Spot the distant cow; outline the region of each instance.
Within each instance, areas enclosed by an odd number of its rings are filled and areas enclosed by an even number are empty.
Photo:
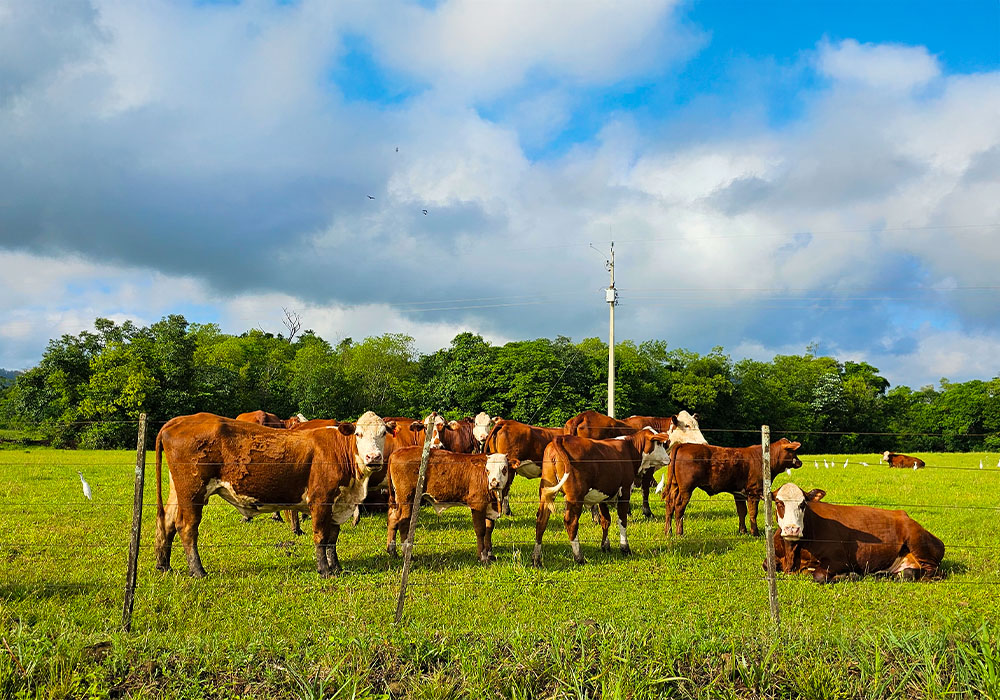
[[[739,533],[747,533],[746,518],[749,509],[752,536],[759,535],[757,524],[758,503],[763,496],[762,449],[760,444],[742,448],[733,448],[696,444],[677,444],[671,449],[670,464],[664,494],[666,505],[665,533],[671,535],[671,522],[676,523],[676,534],[683,535],[683,516],[694,489],[699,488],[710,496],[723,492],[734,494],[739,522]],[[802,444],[782,438],[770,444],[771,472],[772,478],[786,469],[801,467],[801,462],[795,454]]]
[[[881,458],[887,463],[889,467],[896,468],[924,468],[925,462],[917,458],[901,454],[893,453],[889,451],[885,451]]]
[[[647,427],[657,432],[666,432],[671,434],[671,445],[677,443],[689,443],[708,444],[700,430],[696,416],[684,411],[670,417],[632,416],[622,421],[594,411],[586,411],[568,420],[564,427],[565,434],[596,439],[603,439],[632,434]],[[640,475],[638,485],[642,490],[642,515],[648,518],[653,516],[649,503],[649,494],[654,478],[654,470],[649,470]]]
[[[540,567],[542,558],[542,540],[547,523],[554,508],[554,496],[561,491],[565,494],[566,504],[564,522],[574,559],[579,565],[584,563],[578,536],[579,517],[584,506],[598,505],[603,534],[601,548],[609,552],[608,532],[611,520],[608,502],[616,502],[619,530],[620,551],[625,555],[631,552],[626,535],[630,493],[636,477],[644,471],[657,469],[667,463],[668,455],[666,445],[670,439],[669,434],[643,430],[632,434],[604,440],[596,440],[568,435],[555,437],[545,449],[540,485],[533,564]]]
[[[276,429],[287,429],[300,423],[306,422],[306,418],[300,413],[285,420],[280,419],[277,415],[261,410],[239,414],[235,420],[253,423]]]
[[[303,430],[310,430],[320,428],[336,427],[341,422],[334,419],[313,419],[294,423],[287,428],[292,431]]]
[[[477,550],[480,562],[487,563],[495,558],[492,553],[492,539],[493,521],[497,518],[501,494],[516,465],[516,460],[509,461],[504,454],[463,454],[438,449],[431,450],[426,475],[425,498],[430,499],[435,510],[438,514],[449,507],[464,504],[470,508],[477,542]],[[395,557],[397,530],[402,529],[404,541],[408,535],[423,446],[398,449],[389,459],[389,475],[390,493],[387,535],[387,551]]]
[[[498,419],[485,441],[484,449],[486,453],[503,453],[520,462],[515,474],[525,478],[534,479],[541,475],[541,466],[545,449],[552,439],[565,433],[562,428],[549,428],[530,425],[511,420]],[[509,491],[514,478],[508,481],[503,494],[502,514],[510,515],[509,500]]]
[[[198,550],[198,531],[204,505],[211,495],[219,495],[246,516],[288,508],[311,512],[318,573],[325,578],[341,570],[336,548],[341,524],[352,518],[357,504],[364,499],[371,470],[381,464],[386,433],[396,430],[370,411],[353,424],[343,423],[334,428],[299,431],[279,431],[206,413],[173,418],[162,427],[156,438],[157,516],[155,547],[158,570],[169,571],[172,539],[179,531],[191,576],[205,576]],[[169,499],[164,509],[161,487],[161,460],[165,452],[169,468]]]
[[[807,493],[793,483],[787,483],[770,495],[776,506],[778,529],[774,534],[775,553],[778,566],[784,573],[811,573],[817,583],[833,582],[858,574],[883,573],[909,580],[937,576],[945,550],[944,543],[901,510],[887,510],[864,506],[833,505],[821,502],[826,493],[817,488]]]

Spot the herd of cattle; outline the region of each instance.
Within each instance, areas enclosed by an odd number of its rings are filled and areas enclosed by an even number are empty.
[[[668,467],[659,487],[666,505],[665,534],[683,535],[685,510],[695,488],[710,494],[733,493],[741,533],[747,533],[746,516],[750,515],[750,533],[758,535],[757,510],[763,494],[762,447],[731,448],[708,445],[695,416],[685,411],[670,417],[634,416],[621,421],[593,411],[581,413],[559,428],[541,427],[486,415],[448,422],[434,412],[422,421],[400,417],[381,418],[369,410],[355,422],[308,420],[300,414],[285,421],[262,410],[231,419],[207,413],[172,418],[156,437],[157,517],[155,547],[158,570],[169,571],[172,540],[179,533],[190,573],[197,578],[206,575],[198,551],[198,531],[205,502],[217,494],[248,518],[267,512],[288,511],[299,534],[298,512],[311,514],[317,569],[322,578],[341,572],[336,546],[342,525],[359,517],[359,509],[371,495],[388,492],[387,552],[395,556],[397,532],[408,533],[425,435],[431,444],[424,495],[437,512],[460,503],[471,510],[479,558],[484,564],[495,559],[492,550],[493,522],[502,514],[510,514],[508,494],[515,475],[540,480],[533,564],[542,564],[542,539],[558,493],[563,493],[566,507],[563,519],[575,562],[584,563],[577,531],[584,507],[592,507],[603,531],[601,550],[610,551],[611,505],[615,507],[621,553],[630,553],[627,531],[632,488],[642,487],[643,515],[652,516],[648,500],[655,470]],[[766,496],[774,501],[778,526],[774,538],[779,568],[786,573],[810,573],[817,582],[835,581],[856,574],[885,573],[910,580],[937,575],[944,552],[943,543],[902,511],[824,503],[822,489],[806,492],[790,482]],[[797,454],[802,444],[782,438],[770,444],[771,476],[802,466]],[[882,456],[890,466],[924,466],[919,460],[887,452]],[[169,495],[164,506],[161,481],[163,454],[169,468]]]

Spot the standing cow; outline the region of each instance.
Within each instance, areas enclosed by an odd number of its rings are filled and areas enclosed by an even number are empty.
[[[739,532],[745,535],[748,506],[751,524],[751,534],[758,537],[757,516],[758,504],[763,495],[762,448],[760,444],[742,448],[733,448],[696,444],[677,444],[671,449],[670,462],[664,493],[666,504],[665,534],[671,534],[671,522],[676,523],[675,533],[682,536],[684,513],[694,490],[698,487],[710,496],[723,492],[733,493],[739,520]],[[771,474],[772,478],[786,469],[802,467],[796,453],[802,444],[782,438],[770,444]]]
[[[503,453],[520,463],[515,473],[522,477],[532,479],[538,478],[542,471],[541,465],[546,447],[556,437],[564,434],[563,428],[549,428],[530,425],[511,420],[498,419],[485,441],[484,449],[486,453]],[[505,486],[501,512],[505,515],[510,515],[509,492],[514,478],[511,478]]]
[[[240,414],[234,419],[241,421],[253,423],[276,429],[288,429],[301,423],[305,423],[308,420],[300,413],[293,416],[288,419],[282,420],[277,415],[261,410],[258,410]]]
[[[156,438],[157,516],[155,547],[158,570],[169,571],[172,539],[179,532],[191,576],[205,577],[198,550],[198,531],[206,500],[217,494],[246,516],[288,508],[311,513],[318,574],[324,578],[341,571],[336,547],[341,525],[349,519],[365,496],[370,474],[382,461],[386,434],[395,431],[395,424],[387,423],[370,411],[354,424],[342,423],[333,428],[299,431],[279,431],[206,413],[173,418],[162,427]],[[169,498],[164,508],[161,487],[161,455],[166,454],[169,470]]]
[[[683,411],[673,416],[666,417],[644,416],[632,416],[624,420],[619,420],[594,411],[585,411],[568,420],[564,427],[565,434],[595,439],[605,439],[631,434],[648,427],[657,432],[665,432],[671,435],[671,445],[678,443],[708,444],[700,430],[696,415]],[[638,485],[642,490],[642,513],[644,517],[651,518],[653,514],[649,504],[649,495],[654,479],[654,470],[649,470],[640,475]]]
[[[882,573],[908,580],[932,577],[938,574],[945,550],[944,543],[901,510],[887,510],[864,506],[835,505],[821,502],[826,493],[818,488],[806,493],[794,483],[787,483],[770,495],[775,504],[778,528],[774,535],[775,554],[778,566],[785,573],[811,573],[816,583],[834,582],[858,574]]]
[[[598,505],[603,534],[601,549],[609,552],[608,531],[611,523],[608,502],[616,502],[621,552],[628,555],[631,551],[627,539],[627,524],[630,493],[636,477],[644,471],[656,469],[667,464],[668,456],[666,445],[670,439],[669,434],[643,430],[633,434],[605,440],[596,440],[568,435],[556,437],[545,449],[540,485],[533,564],[540,567],[542,558],[542,539],[549,518],[554,509],[554,497],[560,491],[565,494],[566,506],[564,522],[574,559],[579,565],[584,563],[578,536],[579,517],[584,506]]]
[[[439,449],[430,451],[427,469],[424,496],[431,501],[435,511],[439,514],[449,507],[460,504],[470,507],[477,543],[477,550],[480,561],[486,563],[495,559],[492,553],[492,539],[493,521],[497,518],[502,491],[517,464],[515,459],[509,463],[505,454],[464,454]],[[389,511],[387,529],[387,551],[395,557],[397,530],[401,529],[407,538],[423,449],[419,446],[398,449],[389,460]]]

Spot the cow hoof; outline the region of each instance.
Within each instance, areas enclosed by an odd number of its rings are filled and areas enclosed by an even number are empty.
[[[585,558],[582,555],[578,557],[574,557],[574,560],[576,564],[580,565],[584,565],[586,562]]]
[[[497,557],[494,555],[492,551],[489,551],[487,557],[489,562],[493,562],[497,561]]]
[[[247,523],[251,522],[252,518],[251,516],[242,515],[240,519],[242,523]]]
[[[535,568],[541,568],[542,564],[542,560],[540,556],[536,556],[532,558],[532,566]]]
[[[631,555],[632,552],[630,546],[627,544],[619,548],[622,555]]]
[[[275,522],[284,522],[284,521],[280,513],[276,512],[272,516],[271,520]],[[248,516],[247,520],[248,522],[250,518]]]
[[[397,549],[395,546],[390,546],[392,547],[387,547],[386,552],[393,558],[398,558],[398,554]]]
[[[921,571],[918,569],[909,568],[903,570],[899,572],[899,578],[904,581],[915,581],[919,579]]]
[[[611,551],[611,547],[609,543],[607,542],[602,542],[601,547],[601,551],[604,552],[609,552]]]
[[[203,569],[199,570],[195,570],[190,572],[191,577],[199,579],[207,577],[207,572]]]
[[[297,536],[301,536],[305,533],[299,528],[292,530],[293,535]]]
[[[164,565],[160,564],[156,564],[156,569],[161,572],[168,573],[172,571],[172,567],[168,564]]]
[[[827,575],[825,572],[817,570],[813,572],[813,579],[815,583],[822,584],[826,584],[829,580]]]
[[[653,512],[649,509],[647,508],[643,510],[642,514],[644,518],[648,519],[652,519],[654,516]]]

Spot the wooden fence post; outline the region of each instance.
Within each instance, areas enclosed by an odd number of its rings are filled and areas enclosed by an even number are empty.
[[[139,419],[135,475],[133,520],[127,574],[122,623],[123,631],[131,632],[132,615],[135,591],[137,580],[137,566],[140,541],[146,453],[146,414],[142,413]]]
[[[431,446],[435,414],[431,413],[430,425],[425,428],[425,440],[423,446],[418,476],[407,537],[403,544],[404,558],[402,575],[395,616],[395,625],[401,624],[406,594],[409,572],[411,567],[413,542],[422,498],[425,489],[426,475]]]
[[[776,627],[780,625],[780,620],[776,584],[776,566],[773,536],[774,529],[771,497],[771,467],[770,444],[770,429],[768,425],[763,425],[761,429],[762,461],[763,491],[762,495],[765,505],[765,534],[767,554],[767,574],[771,617]]]

